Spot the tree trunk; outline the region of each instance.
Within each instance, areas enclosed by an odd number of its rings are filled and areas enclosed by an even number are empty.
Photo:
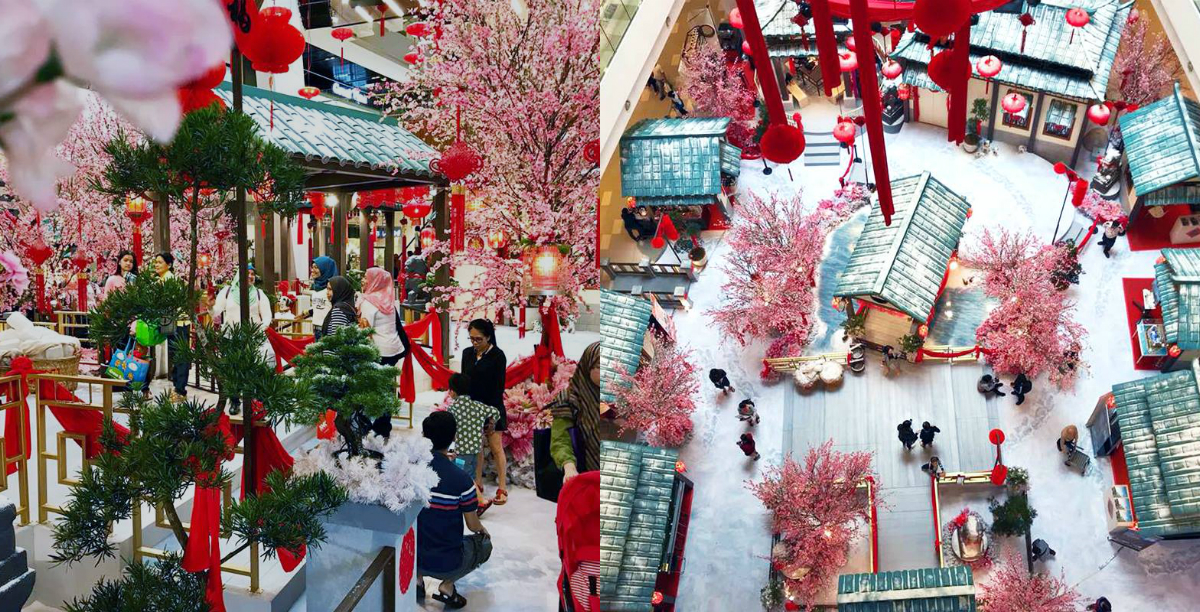
[[[190,241],[190,254],[187,292],[188,298],[189,308],[195,309],[196,299],[196,281],[198,274],[198,240],[199,194],[199,184],[194,187],[195,192],[193,195],[190,213],[190,228],[191,232]]]
[[[188,542],[188,535],[183,526],[182,522],[175,509],[172,503],[162,504],[163,511],[180,546],[180,550],[186,550]]]

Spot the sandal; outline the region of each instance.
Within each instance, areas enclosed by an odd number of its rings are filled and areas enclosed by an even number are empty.
[[[432,595],[432,599],[443,603],[447,609],[459,609],[467,606],[467,600],[457,592],[456,586],[450,595],[445,594],[439,589]]]
[[[506,504],[508,494],[505,488],[498,488],[495,496],[492,503],[497,506],[501,506]]]
[[[483,500],[478,503],[477,512],[477,516],[481,517],[486,511],[488,509],[493,505],[493,501],[487,500]]]

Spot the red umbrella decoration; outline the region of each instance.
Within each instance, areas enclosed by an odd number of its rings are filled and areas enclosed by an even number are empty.
[[[354,31],[348,27],[340,27],[332,30],[331,35],[342,43],[340,51],[340,59],[339,64],[344,66],[344,42],[354,36]]]
[[[430,162],[430,168],[435,172],[443,174],[452,184],[460,182],[480,169],[482,165],[482,159],[461,137],[461,111],[459,108],[456,112],[456,139],[438,158]],[[451,208],[450,212],[451,232],[451,252],[459,252],[465,247],[465,188],[459,184],[451,188]]]
[[[1074,30],[1086,26],[1090,21],[1090,16],[1086,10],[1076,7],[1068,10],[1065,16],[1066,22],[1073,27],[1069,43],[1073,43]]]
[[[298,95],[306,99],[310,100],[320,94],[320,89],[316,87],[312,86],[306,86],[299,89]]]
[[[894,79],[900,76],[903,71],[903,67],[899,63],[891,59],[889,59],[883,63],[881,70],[882,74],[888,79]]]
[[[838,64],[840,72],[852,72],[858,68],[858,64],[855,55],[851,52],[838,52]]]
[[[990,86],[990,80],[1001,72],[1003,65],[1002,61],[994,55],[989,55],[980,59],[975,65],[976,70],[981,76],[985,78],[985,93],[987,93]]]
[[[291,10],[276,6],[263,9],[260,13],[260,25],[257,33],[253,40],[253,53],[248,53],[252,60],[253,70],[269,73],[269,86],[273,91],[275,74],[286,73],[290,65],[302,56],[306,45],[303,35],[297,28],[290,23]],[[273,114],[274,104],[273,99],[270,104],[270,115],[269,128],[273,131]]]
[[[1097,124],[1102,126],[1107,125],[1111,117],[1110,103],[1104,102],[1105,103],[1095,104],[1088,107],[1087,114],[1088,119]]]
[[[1017,114],[1021,112],[1025,109],[1027,102],[1023,95],[1014,92],[1006,95],[1002,98],[1001,105],[1004,111],[1010,114]]]

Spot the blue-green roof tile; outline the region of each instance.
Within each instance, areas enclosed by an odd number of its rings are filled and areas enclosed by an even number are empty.
[[[971,568],[963,566],[904,570],[875,573],[844,574],[838,577],[838,612],[976,612],[975,589]]]
[[[740,165],[741,150],[725,141],[725,132],[730,120],[726,118],[667,118],[642,120],[625,132],[620,141],[622,195],[642,199],[708,196],[707,204],[721,191],[722,175],[736,176]]]
[[[648,299],[608,290],[601,290],[601,328],[603,332],[601,347],[601,400],[608,403],[615,402],[615,386],[626,386],[621,376],[622,372],[633,373],[639,368],[645,334],[650,324],[652,308]]]
[[[1200,105],[1184,96],[1177,82],[1173,94],[1119,118],[1131,176],[1137,196],[1155,196],[1158,191],[1174,188],[1179,184],[1200,181]],[[1175,195],[1190,196],[1191,191],[1175,192],[1156,196],[1156,201]]]

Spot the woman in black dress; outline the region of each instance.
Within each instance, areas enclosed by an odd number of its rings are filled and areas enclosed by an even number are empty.
[[[496,463],[498,487],[493,503],[497,505],[504,505],[507,500],[506,462],[500,433],[507,430],[507,418],[503,400],[506,378],[506,357],[503,351],[496,346],[494,324],[487,319],[475,319],[470,322],[468,329],[471,346],[464,349],[462,356],[462,372],[468,376],[470,381],[470,399],[498,408],[500,418],[487,429],[487,442]],[[482,495],[482,474],[484,458],[481,450],[476,463],[476,472],[473,476]]]

